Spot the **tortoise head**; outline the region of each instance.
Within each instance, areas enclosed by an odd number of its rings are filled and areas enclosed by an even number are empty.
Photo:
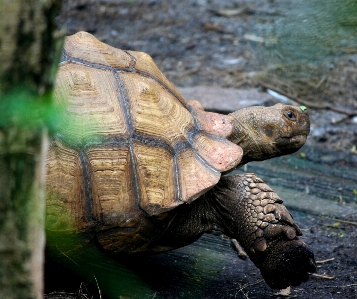
[[[263,107],[257,106],[245,108],[229,114],[234,118],[233,127],[233,131],[228,140],[241,146],[244,152],[242,160],[238,166],[241,166],[250,161],[259,161],[292,153],[298,150],[305,142],[310,131],[310,125],[309,116],[304,106],[299,107],[281,104],[277,104],[271,107]]]

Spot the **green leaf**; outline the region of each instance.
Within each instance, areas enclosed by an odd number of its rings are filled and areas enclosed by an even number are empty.
[[[340,222],[335,222],[331,225],[334,227],[340,227],[341,222],[340,224]]]

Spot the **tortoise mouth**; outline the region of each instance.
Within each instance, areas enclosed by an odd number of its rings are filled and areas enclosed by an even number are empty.
[[[305,144],[307,137],[307,135],[305,134],[300,134],[302,135],[298,135],[287,137],[282,137],[283,143],[288,147],[295,148],[300,147]]]
[[[303,134],[299,135],[297,135],[290,138],[290,142],[293,143],[305,143],[307,138],[307,135]]]

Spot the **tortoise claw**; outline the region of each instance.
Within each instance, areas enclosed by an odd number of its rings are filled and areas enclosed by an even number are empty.
[[[283,226],[285,225],[277,224],[271,224],[267,226],[264,231],[264,237],[268,239],[270,239],[278,236],[282,234],[288,239],[291,240],[295,238],[296,238],[298,232],[296,231],[295,227]]]
[[[257,251],[260,252],[264,252],[266,250],[267,246],[266,240],[263,238],[258,238],[254,243],[253,247],[256,253]]]

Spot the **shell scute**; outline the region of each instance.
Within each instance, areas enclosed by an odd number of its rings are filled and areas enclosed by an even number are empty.
[[[73,230],[74,224],[80,230],[84,228],[88,225],[87,219],[88,212],[86,199],[82,188],[84,181],[83,173],[80,159],[76,150],[67,147],[58,140],[55,140],[50,147],[47,155],[46,178],[47,184],[46,188],[47,206],[46,228],[50,229],[54,228],[64,230]]]
[[[159,69],[156,65],[151,56],[146,53],[142,52],[132,51],[126,51],[135,58],[135,68],[139,73],[144,74],[155,79],[155,80],[168,87],[168,91],[173,93],[180,102],[184,105],[186,105],[186,101],[177,90],[175,87],[166,77]]]
[[[176,143],[187,139],[187,130],[194,127],[194,122],[192,117],[188,110],[171,94],[160,84],[151,78],[142,76],[137,73],[120,73],[119,77],[123,83],[130,103],[130,113],[135,134],[142,136],[149,136],[163,140],[169,145],[174,147]]]
[[[218,183],[220,177],[220,173],[213,170],[207,167],[203,161],[199,159],[192,149],[193,148],[188,148],[183,150],[178,153],[179,177],[180,186],[181,200],[185,202],[190,203]]]
[[[178,199],[177,192],[177,188],[175,180],[175,167],[173,154],[168,151],[164,148],[158,147],[152,147],[140,142],[134,142],[134,152],[137,163],[138,187],[141,199],[140,206],[151,215],[156,214],[160,211],[169,210],[182,203]]]
[[[129,69],[132,63],[132,58],[124,51],[113,47],[101,42],[92,35],[86,32],[79,32],[66,38],[64,49],[65,54],[76,59],[78,59],[89,62],[91,63],[114,68],[122,68]]]
[[[85,154],[89,168],[89,174],[91,182],[91,194],[93,206],[93,218],[97,221],[103,222],[108,226],[120,226],[125,227],[130,223],[130,219],[135,219],[139,212],[136,204],[133,183],[131,180],[131,169],[129,147],[105,146],[103,147],[94,147],[87,149]]]
[[[200,155],[206,162],[219,172],[223,172],[229,170],[233,168],[238,164],[241,159],[243,152],[242,148],[232,143],[226,139],[220,138],[218,137],[212,138],[204,134],[197,134],[193,142],[193,147]]]
[[[97,68],[95,72],[91,67],[74,63],[64,63],[59,69],[56,81],[55,96],[56,104],[60,106],[64,105],[67,113],[63,114],[61,121],[61,128],[62,133],[75,139],[81,139],[95,135],[106,136],[104,137],[117,136],[129,137],[128,128],[125,118],[124,108],[121,104],[117,83],[113,75],[110,71]]]

